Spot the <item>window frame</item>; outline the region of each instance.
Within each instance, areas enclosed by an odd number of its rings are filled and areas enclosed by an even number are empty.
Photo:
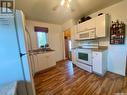
[[[37,40],[37,44],[40,49],[41,45],[42,47],[43,45],[44,44],[40,45],[41,41],[38,35],[40,35],[37,33],[45,33],[46,40],[45,38],[46,42],[45,45],[48,44],[48,40],[49,42],[48,37],[48,28],[44,27],[36,26],[35,25],[34,30],[36,33]],[[42,37],[41,39],[43,39]]]
[[[40,39],[38,35],[38,33],[45,33],[46,40],[45,38],[46,42],[46,44],[45,45],[48,44],[48,33],[44,32],[36,32],[37,34],[36,33],[37,37],[37,45],[40,49],[41,46],[44,46],[44,45],[40,45],[40,43],[39,39]],[[41,40],[43,39],[42,37]]]

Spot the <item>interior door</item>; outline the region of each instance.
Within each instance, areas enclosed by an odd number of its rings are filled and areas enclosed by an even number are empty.
[[[71,40],[70,41],[71,37],[71,30],[69,29],[65,31],[64,30],[64,35],[65,47],[65,55],[66,59],[72,60],[71,59],[71,48],[70,50],[71,46],[71,42],[70,44]]]
[[[65,37],[65,56],[68,60],[69,58],[69,45],[68,44],[69,40]]]

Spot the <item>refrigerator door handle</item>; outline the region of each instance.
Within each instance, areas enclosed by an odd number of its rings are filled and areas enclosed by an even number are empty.
[[[20,53],[20,57],[22,57],[26,55],[26,53]]]

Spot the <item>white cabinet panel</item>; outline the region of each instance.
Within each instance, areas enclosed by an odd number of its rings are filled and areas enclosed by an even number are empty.
[[[36,71],[40,71],[46,69],[48,65],[46,64],[48,64],[47,61],[47,56],[46,58],[45,54],[38,54],[38,70]]]
[[[108,25],[109,21],[109,18],[107,17],[110,17],[106,14],[102,14],[104,15],[98,16],[96,17],[84,22],[77,25],[78,29],[77,28],[77,32],[84,32],[88,30],[93,29],[95,28],[96,30],[96,38],[105,37],[107,36],[107,32],[109,29],[109,23]],[[78,36],[77,37],[78,39]]]
[[[56,65],[56,61],[55,58],[56,60],[55,56],[55,52],[53,52],[48,55],[46,55],[47,59],[48,63],[47,61],[48,65],[47,63],[48,66],[46,67],[49,68]]]
[[[99,52],[93,52],[93,71],[98,73],[101,74],[102,72],[102,54]]]
[[[79,24],[78,25],[78,32],[81,32],[85,30],[87,28],[85,27],[86,23],[84,22]]]
[[[107,26],[108,18],[107,17],[109,16],[105,14],[97,17],[96,18],[96,36],[97,38],[102,37],[106,37],[107,35],[107,29],[108,31]]]
[[[37,71],[38,73],[38,66],[39,68],[38,60],[38,56],[36,55],[32,55],[31,60],[32,64],[31,62],[34,72],[34,75]]]
[[[96,28],[96,19],[94,18],[92,19],[91,19],[82,23],[78,24],[78,32],[86,31],[87,30],[91,29]]]
[[[28,57],[29,63],[32,73],[33,77],[35,73],[39,71],[37,71],[38,69],[38,59],[37,55],[29,55]]]
[[[37,54],[35,60],[36,58],[35,63],[35,72],[40,72],[38,71],[44,70],[56,65],[56,63],[55,52],[46,52],[48,53]]]
[[[78,40],[78,36],[77,33],[78,29],[78,25],[74,25],[71,29],[71,38],[72,44],[72,48],[78,47],[78,42],[74,40]]]
[[[87,21],[86,22],[85,28],[86,27],[85,29],[87,30],[91,29],[96,28],[96,19],[94,18],[92,19],[91,19]]]
[[[100,75],[104,75],[106,73],[107,69],[107,51],[99,52],[95,52],[95,50],[92,54],[93,58],[92,57],[93,67],[93,72],[94,72]]]

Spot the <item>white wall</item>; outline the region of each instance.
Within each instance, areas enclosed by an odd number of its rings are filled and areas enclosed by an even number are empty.
[[[62,25],[62,27],[63,31],[64,31],[70,28],[74,25],[75,25],[75,21],[72,19],[69,20]]]
[[[47,27],[49,30],[48,35],[48,39],[49,45],[52,49],[56,51],[56,61],[58,61],[63,60],[64,56],[64,55],[63,51],[64,53],[63,45],[63,36],[62,27],[59,25],[46,23],[35,21],[28,20],[26,21],[27,25],[27,28],[30,33],[32,40],[32,42],[33,46],[32,44],[33,49],[37,49],[38,48],[37,37],[36,32],[34,32],[34,26],[36,26]]]
[[[126,31],[126,44],[124,45],[110,45],[109,42],[109,38],[105,39],[100,39],[100,45],[107,45],[109,46],[108,49],[109,47],[108,52],[108,70],[115,73],[122,75],[125,75],[126,62],[127,48],[127,28]],[[106,8],[99,11],[90,15],[92,17],[96,17],[98,13],[105,13],[110,15],[111,19],[111,21],[115,21],[118,20],[123,21],[127,26],[127,11],[126,13],[127,5],[127,0],[125,0],[121,1],[121,2]]]

